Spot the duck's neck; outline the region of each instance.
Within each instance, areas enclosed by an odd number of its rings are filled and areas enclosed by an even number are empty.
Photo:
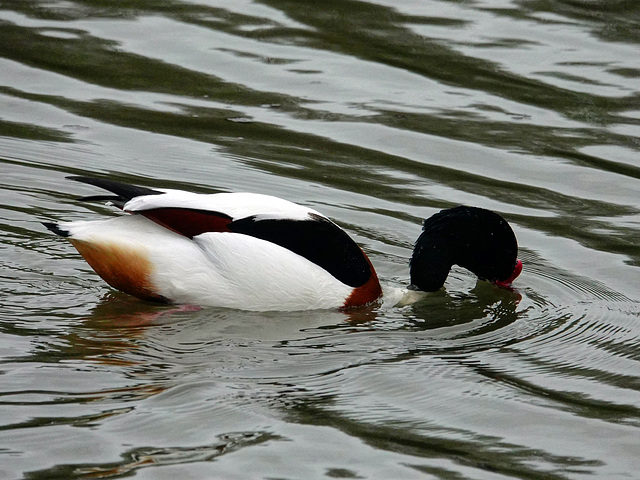
[[[423,235],[416,245],[410,263],[410,271],[411,285],[410,289],[431,292],[439,290],[444,284],[446,279],[453,264],[448,245],[432,241]]]

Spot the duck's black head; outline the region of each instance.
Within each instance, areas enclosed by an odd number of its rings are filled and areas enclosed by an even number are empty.
[[[482,279],[487,280],[502,286],[507,286],[518,276],[522,268],[522,264],[517,258],[518,245],[513,231],[507,222],[499,215],[491,211],[476,207],[461,206],[443,210],[424,221],[423,231],[418,239],[411,259],[410,270],[412,288],[425,291],[435,291],[442,287],[452,266],[456,264],[469,270]]]

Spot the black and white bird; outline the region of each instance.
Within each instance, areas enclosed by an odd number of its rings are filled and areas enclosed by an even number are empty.
[[[319,212],[273,196],[250,193],[199,194],[178,190],[141,187],[106,179],[75,176],[68,178],[109,190],[113,195],[85,197],[88,201],[107,200],[128,214],[101,220],[44,224],[49,230],[69,240],[88,263],[109,285],[121,291],[143,299],[165,302],[214,306],[257,311],[280,310],[299,310],[356,307],[374,302],[382,296],[382,289],[374,268],[367,256],[345,231]],[[461,206],[439,212],[425,221],[423,231],[416,243],[410,264],[411,290],[436,291],[442,287],[452,265],[456,264],[499,286],[508,287],[522,270],[522,264],[517,258],[517,241],[509,224],[498,214],[481,208]]]

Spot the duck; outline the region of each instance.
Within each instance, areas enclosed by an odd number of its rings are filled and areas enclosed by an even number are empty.
[[[107,201],[125,214],[103,219],[66,222],[42,222],[47,229],[69,241],[94,271],[110,286],[124,293],[153,302],[220,307],[254,311],[287,311],[321,309],[346,309],[368,305],[380,301],[383,291],[374,267],[366,254],[346,232],[326,216],[313,209],[273,196],[254,193],[196,193],[175,189],[153,188],[125,183],[111,179],[86,176],[71,176],[67,179],[105,189],[109,194],[84,197],[80,201]],[[522,270],[522,262],[517,259],[518,244],[512,228],[499,214],[479,207],[458,206],[443,210],[425,220],[410,260],[410,291],[434,292],[442,288],[453,264],[464,267],[481,279],[507,289]]]

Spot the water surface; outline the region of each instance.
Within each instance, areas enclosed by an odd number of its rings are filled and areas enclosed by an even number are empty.
[[[640,10],[633,1],[325,1],[18,1],[0,1],[0,404],[0,477],[9,479],[168,478],[273,479],[359,478],[376,479],[630,479],[640,471],[640,194],[640,53]],[[397,307],[390,302],[351,312],[253,313],[209,308],[196,312],[177,312],[114,292],[92,272],[70,245],[51,235],[38,222],[90,218],[111,214],[109,207],[77,203],[76,198],[96,191],[63,178],[71,174],[110,175],[124,181],[204,192],[251,191],[276,195],[320,210],[346,229],[369,255],[387,291],[408,285],[408,260],[423,219],[443,208],[465,203],[492,209],[507,217],[515,230],[525,268],[512,293],[478,281],[466,270],[455,268],[444,289],[412,305]]]

